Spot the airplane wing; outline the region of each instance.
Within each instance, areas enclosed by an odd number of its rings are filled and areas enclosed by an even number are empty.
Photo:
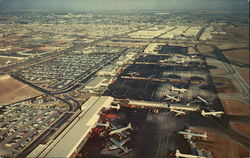
[[[169,110],[176,113],[175,116],[176,116],[187,114],[185,112],[176,110],[175,109],[171,109]]]
[[[112,145],[113,141],[112,143],[108,142],[106,145],[106,148],[112,150],[114,150],[118,148],[118,146],[117,146],[113,144]]]
[[[186,136],[188,140],[189,138],[189,141],[192,137],[192,135],[191,134],[187,134]]]
[[[128,138],[120,142],[121,145],[123,145],[129,140],[131,139]]]
[[[175,117],[178,116],[182,115],[182,113],[177,113],[176,112]]]
[[[117,144],[117,142],[112,138],[108,139],[114,144]]]

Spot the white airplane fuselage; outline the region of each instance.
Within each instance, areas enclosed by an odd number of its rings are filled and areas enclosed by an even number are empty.
[[[109,135],[110,135],[123,132],[124,131],[130,129],[132,129],[131,124],[130,122],[128,125],[128,126],[118,129],[113,129],[115,130],[110,131]]]
[[[178,158],[180,157],[185,158],[207,158],[203,156],[199,156],[188,154],[183,154],[179,152],[181,151],[177,150],[176,151],[175,157],[176,156]]]
[[[173,91],[182,92],[183,93],[189,91],[186,89],[182,88],[178,88],[172,87],[171,90]]]
[[[191,139],[193,136],[198,137],[207,138],[206,132],[205,134],[191,133],[193,132],[183,131],[179,131],[178,133],[186,136],[186,138]]]
[[[201,115],[206,116],[212,115],[215,116],[220,116],[225,113],[223,111],[211,112],[206,112],[203,110],[202,109]]]

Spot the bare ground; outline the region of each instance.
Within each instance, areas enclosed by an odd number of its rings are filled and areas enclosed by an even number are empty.
[[[205,130],[196,128],[192,128],[190,129],[194,132],[200,133],[204,133],[207,132],[207,139],[203,141],[202,140],[196,141],[194,141],[198,148],[207,150],[207,151],[211,152],[214,158],[246,158],[250,156],[250,152],[233,141],[229,139],[216,134],[217,133],[208,132]]]
[[[0,78],[0,104],[6,105],[21,101],[27,99],[41,95],[42,93],[37,91],[34,89],[25,84],[22,83],[9,76],[5,75]]]
[[[250,137],[250,124],[247,124],[235,122],[230,122],[230,124],[231,128],[240,133],[246,136]]]
[[[222,99],[221,102],[224,108],[225,113],[229,115],[250,115],[250,112],[249,105],[247,105],[247,104],[240,101],[227,99]]]

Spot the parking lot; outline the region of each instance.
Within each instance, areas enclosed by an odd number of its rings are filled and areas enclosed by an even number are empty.
[[[30,105],[28,101],[22,102],[13,104],[9,106],[5,106],[1,107],[0,121],[1,125],[0,129],[0,151],[5,153],[4,155],[14,156],[18,154],[24,150],[30,144],[42,133],[47,129],[59,118],[62,113],[60,109],[51,108],[44,106],[35,107]]]
[[[60,89],[65,87],[74,81],[81,76],[88,75],[98,67],[105,63],[109,61],[117,55],[111,49],[109,53],[89,53],[75,52],[71,52],[53,59],[40,63],[28,67],[23,69],[17,73],[18,76],[33,83],[44,85],[41,87],[52,89]],[[119,51],[116,48],[115,51]]]

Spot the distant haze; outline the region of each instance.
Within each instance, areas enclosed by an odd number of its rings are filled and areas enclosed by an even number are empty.
[[[62,10],[73,10],[77,11],[92,10],[179,10],[202,9],[218,9],[240,11],[244,10],[248,10],[249,4],[249,0],[0,0],[0,7],[1,11],[6,10],[53,10],[57,11]]]

